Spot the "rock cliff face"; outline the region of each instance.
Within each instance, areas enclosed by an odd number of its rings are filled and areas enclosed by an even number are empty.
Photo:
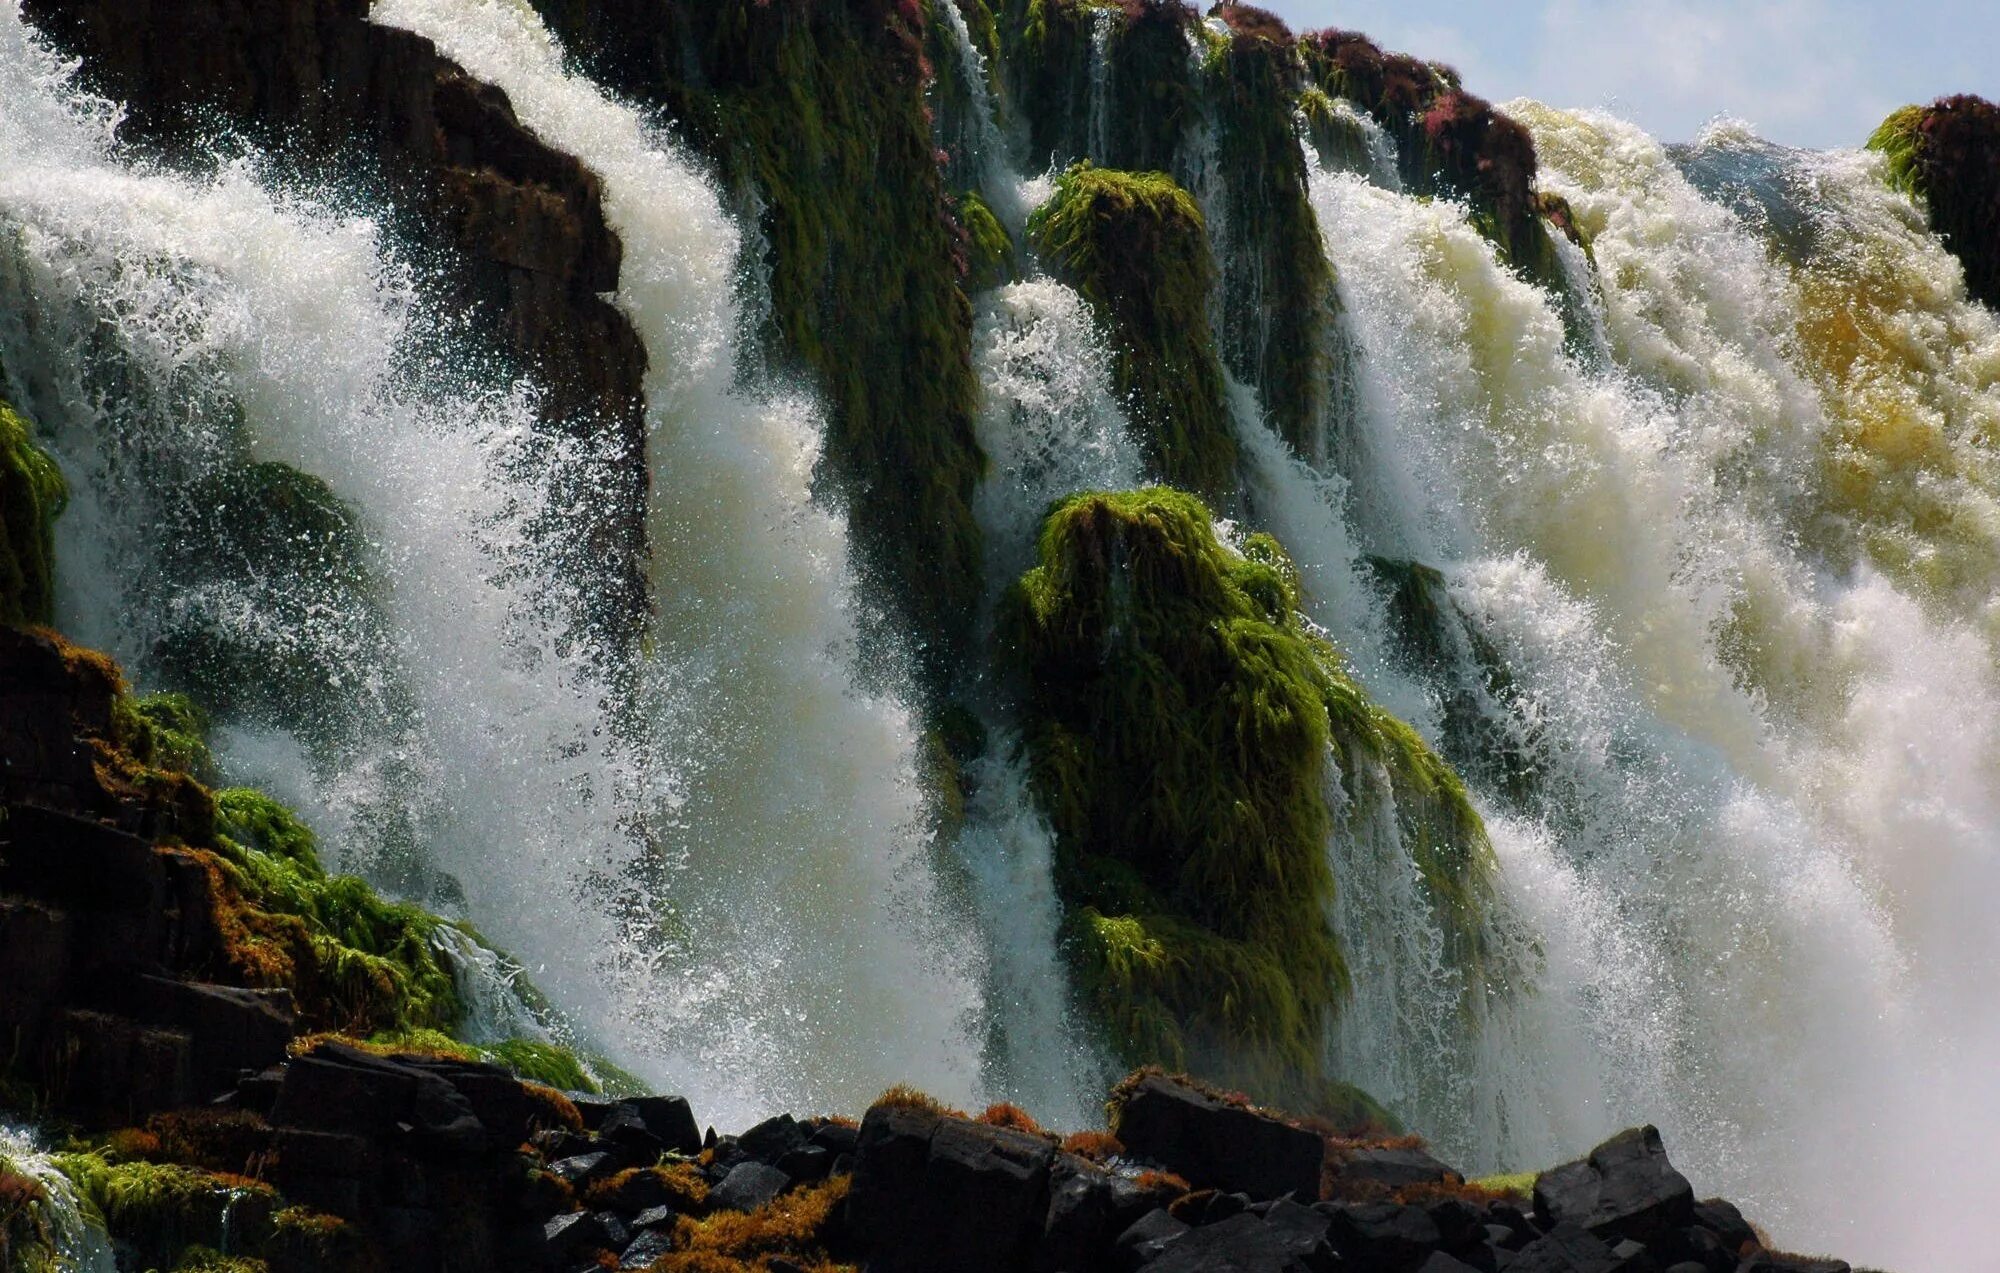
[[[1887,154],[1893,184],[1926,202],[1934,230],[1964,265],[1969,292],[1988,305],[2000,309],[2000,166],[1994,159],[2000,152],[2000,106],[1971,94],[1942,98],[1927,107],[1907,107],[1895,113],[1877,130],[1868,145]]]
[[[541,413],[551,430],[607,445],[615,456],[590,537],[607,569],[605,617],[615,632],[629,633],[645,608],[644,347],[624,317],[601,296],[618,286],[621,247],[603,217],[601,181],[574,158],[549,147],[520,124],[503,92],[469,78],[422,37],[368,23],[368,0],[144,0],[137,4],[84,0],[27,0],[23,14],[59,46],[82,59],[87,82],[128,107],[125,138],[173,153],[224,128],[242,131],[290,162],[368,186],[406,207],[406,230],[415,243],[449,245],[441,273],[448,307],[465,312],[520,369],[530,372],[547,393]]]

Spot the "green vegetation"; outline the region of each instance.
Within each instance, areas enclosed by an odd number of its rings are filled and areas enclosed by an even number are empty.
[[[1300,450],[1311,454],[1334,378],[1331,337],[1340,305],[1317,221],[1308,196],[1306,162],[1294,116],[1299,106],[1300,58],[1295,45],[1246,30],[1234,35],[1209,69],[1219,138],[1217,154],[1222,181],[1223,221],[1230,240],[1223,252],[1223,358],[1235,374],[1258,389],[1263,408],[1278,432]]]
[[[1466,1182],[1473,1188],[1486,1190],[1498,1194],[1514,1195],[1524,1199],[1531,1198],[1540,1173],[1534,1172],[1521,1172],[1490,1175]]]
[[[9,405],[0,400],[0,624],[46,623],[51,619],[54,579],[53,523],[67,502],[67,488],[58,467],[33,441],[31,425]]]
[[[1970,94],[1942,98],[1925,107],[1905,106],[1889,116],[1869,140],[1868,147],[1883,154],[1887,161],[1886,177],[1893,186],[1925,204],[1933,229],[1964,267],[1969,294],[1988,305],[2000,309],[2000,105]]]
[[[104,1152],[62,1154],[56,1163],[119,1241],[136,1251],[142,1268],[175,1268],[190,1248],[220,1248],[225,1242],[225,1215],[233,1225],[257,1215],[267,1221],[277,1197],[269,1186],[241,1177],[217,1174],[190,1166],[139,1161],[119,1161]],[[248,1245],[260,1240],[261,1234],[238,1231],[231,1235]],[[242,1205],[251,1198],[262,1204],[254,1208]]]
[[[1148,446],[1153,467],[1170,482],[1222,501],[1233,494],[1237,452],[1206,306],[1214,276],[1204,220],[1192,198],[1164,173],[1121,173],[1083,163],[1069,169],[1058,180],[1055,193],[1029,220],[1029,237],[1046,262],[1091,302],[1112,338],[1115,382]]]
[[[982,548],[970,501],[986,465],[971,428],[978,390],[971,360],[971,309],[958,276],[957,238],[926,107],[923,9],[918,3],[774,4],[761,0],[684,4],[655,0],[611,7],[580,0],[537,0],[537,7],[570,48],[599,51],[592,68],[612,87],[662,108],[718,165],[729,187],[758,209],[771,286],[767,350],[775,362],[800,366],[820,385],[829,407],[829,471],[845,489],[863,564],[892,615],[899,610],[933,678],[941,680],[968,642],[980,597]]]
[[[1330,747],[1349,782],[1364,763],[1388,772],[1409,844],[1460,960],[1477,959],[1490,865],[1483,829],[1458,780],[1409,727],[1374,706],[1346,674],[1330,644],[1300,615],[1295,569],[1273,538],[1251,535],[1239,553],[1217,541],[1208,509],[1188,494],[1157,488],[1122,494],[1084,494],[1058,504],[1042,529],[1038,563],[1012,589],[1005,617],[1010,653],[1026,683],[1027,736],[1035,791],[1057,834],[1057,884],[1070,910],[1066,939],[1085,994],[1124,1060],[1189,1068],[1303,1107],[1329,1100],[1321,1050],[1325,1026],[1347,993],[1346,963],[1327,921],[1335,884],[1325,848],[1334,824],[1324,785]]]
[[[1017,256],[1011,236],[988,204],[977,192],[969,191],[959,197],[957,208],[958,222],[965,232],[967,262],[966,287],[973,291],[980,291],[1011,282],[1019,273]]]

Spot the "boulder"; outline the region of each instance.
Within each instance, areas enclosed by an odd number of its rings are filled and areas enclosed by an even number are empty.
[[[1330,1219],[1329,1235],[1336,1250],[1349,1262],[1391,1273],[1415,1269],[1442,1241],[1436,1222],[1420,1207],[1387,1202],[1354,1204],[1323,1203],[1314,1209]]]
[[[1304,1201],[1317,1199],[1324,1145],[1319,1136],[1243,1106],[1228,1103],[1160,1074],[1141,1078],[1117,1106],[1111,1130],[1132,1154],[1159,1163],[1198,1186],[1245,1193],[1262,1200],[1291,1194]]]
[[[1158,1257],[1141,1266],[1148,1273],[1328,1273],[1339,1265],[1325,1239],[1302,1229],[1276,1224],[1247,1213],[1240,1213],[1218,1223],[1193,1230],[1167,1247]]]
[[[1453,1169],[1421,1148],[1365,1148],[1353,1152],[1338,1168],[1338,1176],[1341,1181],[1372,1182],[1394,1189],[1413,1184],[1442,1182],[1447,1176],[1458,1174]]]
[[[868,1264],[873,1273],[1015,1273],[1028,1266],[1045,1227],[1054,1145],[1039,1137],[906,1106],[882,1105],[870,1110],[861,1128],[849,1208],[849,1227],[873,1253]]]
[[[1163,1209],[1156,1209],[1145,1214],[1120,1233],[1115,1243],[1115,1249],[1127,1267],[1142,1267],[1156,1259],[1191,1231],[1191,1226],[1173,1216]]]
[[[626,1102],[636,1110],[648,1130],[671,1151],[692,1156],[700,1153],[703,1147],[703,1138],[688,1101],[681,1096],[651,1096]]]
[[[1769,1251],[1758,1251],[1745,1258],[1738,1267],[1737,1273],[1851,1273],[1851,1267],[1847,1262],[1836,1259],[1795,1255]]]
[[[1636,1273],[1633,1262],[1615,1255],[1609,1245],[1576,1224],[1563,1224],[1522,1248],[1506,1266],[1508,1273]]]
[[[733,1167],[723,1181],[710,1192],[708,1200],[711,1206],[718,1210],[754,1211],[770,1202],[790,1186],[791,1181],[782,1171],[755,1161],[745,1161]]]
[[[1572,1223],[1596,1236],[1614,1242],[1627,1238],[1647,1243],[1690,1223],[1694,1216],[1693,1192],[1688,1180],[1670,1165],[1656,1127],[1647,1126],[1622,1132],[1595,1148],[1586,1159],[1559,1166],[1539,1176],[1534,1191],[1535,1216],[1546,1227]]]
[[[1733,1204],[1721,1199],[1710,1199],[1696,1202],[1693,1209],[1693,1225],[1716,1236],[1723,1249],[1732,1255],[1740,1254],[1747,1244],[1759,1244],[1759,1239],[1754,1229]]]
[[[618,1264],[619,1270],[639,1270],[645,1268],[673,1250],[673,1244],[670,1232],[654,1229],[644,1231],[625,1247]]]

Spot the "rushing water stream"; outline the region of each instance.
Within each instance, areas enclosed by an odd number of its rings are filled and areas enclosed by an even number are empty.
[[[1473,784],[1501,865],[1490,939],[1513,984],[1470,995],[1419,893],[1384,782],[1361,774],[1330,842],[1356,993],[1327,1046],[1346,1072],[1469,1168],[1544,1166],[1633,1121],[1655,1121],[1701,1193],[1734,1196],[1781,1239],[1914,1269],[1969,1269],[2000,1243],[1983,1140],[2000,1122],[1993,897],[2000,878],[2000,320],[1966,299],[1955,265],[1865,154],[1783,152],[1730,125],[1671,149],[1613,119],[1520,102],[1551,190],[1568,198],[1593,247],[1560,246],[1567,290],[1589,321],[1566,331],[1561,300],[1509,272],[1457,204],[1402,194],[1389,138],[1368,125],[1368,173],[1313,172],[1310,191],[1352,347],[1317,456],[1293,456],[1244,385],[1231,384],[1247,515],[1297,556],[1312,609],[1377,700],[1444,743],[1447,695],[1476,684],[1490,725],[1533,763],[1526,788]],[[374,19],[417,31],[510,97],[525,124],[599,173],[625,258],[616,300],[646,344],[653,626],[634,666],[611,666],[566,638],[574,584],[545,528],[588,494],[603,457],[540,437],[531,386],[490,382],[426,322],[424,284],[373,217],[246,161],[197,177],[145,167],[114,147],[115,107],[77,92],[5,2],[0,34],[0,347],[9,395],[35,416],[76,492],[60,527],[60,626],[147,675],[157,648],[195,624],[341,668],[325,704],[298,720],[246,713],[218,737],[224,770],[300,805],[345,865],[419,885],[473,917],[606,1052],[725,1127],[777,1110],[854,1109],[896,1081],[960,1102],[1008,1096],[1060,1123],[1088,1120],[1106,1068],[1074,1014],[1059,953],[1049,830],[1032,805],[1004,703],[979,704],[991,734],[955,844],[940,845],[894,669],[860,667],[845,518],[813,497],[820,409],[744,357],[745,241],[710,180],[666,128],[574,74],[529,8],[512,0],[380,0]],[[1034,527],[1053,498],[1146,480],[1087,302],[1036,273],[975,298],[980,440],[992,463],[977,504],[996,588],[1029,565]],[[320,478],[356,514],[374,590],[320,579],[173,585],[198,547],[160,531],[214,475],[273,460]],[[1436,566],[1463,624],[1452,667],[1412,670],[1400,660],[1369,559]],[[1015,231],[1044,185],[1012,173],[984,62],[956,12],[948,24],[978,118],[973,166]],[[1090,59],[1090,144],[1115,130],[1102,21]],[[1200,188],[1218,141],[1198,126],[1182,158]]]

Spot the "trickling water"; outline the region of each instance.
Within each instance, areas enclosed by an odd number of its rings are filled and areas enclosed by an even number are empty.
[[[1101,157],[1111,154],[1113,119],[1111,42],[1119,30],[1121,14],[1116,8],[1104,7],[1089,10],[1090,32],[1089,81],[1086,114],[1085,155]]]
[[[114,1254],[102,1221],[27,1131],[0,1124],[0,1174],[11,1173],[35,1182],[43,1197],[29,1204],[14,1236],[27,1238],[37,1251],[17,1249],[14,1254],[20,1268],[38,1268],[37,1256],[48,1261],[49,1273],[118,1273]]]

